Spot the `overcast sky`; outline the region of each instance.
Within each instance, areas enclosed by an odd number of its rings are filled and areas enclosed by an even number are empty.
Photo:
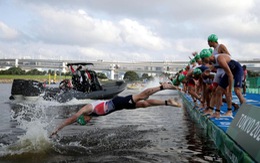
[[[219,38],[219,43],[225,44],[234,59],[247,59],[260,58],[260,0],[139,0],[138,1],[132,0],[0,0],[0,58],[22,58],[45,59],[71,59],[89,61],[93,60],[116,61],[161,61],[188,60],[192,52],[196,51],[200,51],[204,48],[208,48],[207,37],[214,32]]]

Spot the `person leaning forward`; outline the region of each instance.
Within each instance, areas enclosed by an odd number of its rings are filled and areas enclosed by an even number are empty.
[[[209,51],[208,49],[203,49],[201,52],[201,58],[207,62],[216,63],[218,63],[219,66],[224,69],[225,73],[221,78],[219,84],[216,89],[216,111],[212,117],[220,118],[220,109],[222,102],[222,96],[225,91],[227,91],[226,96],[227,103],[228,107],[227,111],[225,115],[230,116],[232,116],[232,107],[231,109],[232,103],[232,84],[234,80],[234,90],[236,94],[240,100],[241,104],[245,102],[245,100],[243,96],[240,88],[241,88],[243,73],[242,67],[239,62],[236,61],[232,59],[229,55],[225,54],[212,55]],[[211,110],[215,106],[210,106]]]

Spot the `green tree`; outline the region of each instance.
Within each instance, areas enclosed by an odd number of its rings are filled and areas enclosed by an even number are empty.
[[[19,67],[12,67],[5,71],[5,74],[12,75],[24,75],[25,73],[26,72]]]
[[[127,81],[132,81],[130,82],[135,81],[139,80],[139,78],[138,74],[134,71],[128,71],[124,74],[124,78],[123,79]]]
[[[248,77],[256,77],[260,76],[259,73],[260,72],[256,72],[248,70]]]
[[[37,69],[33,69],[29,71],[25,74],[32,75],[42,75],[44,73],[42,72]]]
[[[148,79],[149,77],[150,76],[146,73],[143,73],[141,78],[144,79]]]
[[[48,70],[48,74],[54,75],[55,71],[50,69]]]
[[[147,81],[153,80],[153,77],[148,75],[149,74],[146,73],[142,74],[142,75],[141,79],[144,80],[149,80]]]

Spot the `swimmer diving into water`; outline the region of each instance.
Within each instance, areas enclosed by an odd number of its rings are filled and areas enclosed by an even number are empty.
[[[71,124],[77,121],[79,124],[84,125],[91,120],[91,115],[102,116],[107,115],[115,111],[121,110],[124,109],[133,109],[150,107],[154,106],[165,105],[179,107],[182,105],[175,100],[171,99],[166,100],[148,99],[150,95],[151,95],[159,91],[166,89],[178,90],[179,88],[167,83],[163,83],[159,86],[155,87],[146,89],[138,94],[125,96],[126,97],[118,96],[117,96],[110,100],[104,101],[96,101],[92,103],[88,104],[83,107],[76,113],[64,121],[51,133],[50,137],[57,134],[60,130],[66,126]]]

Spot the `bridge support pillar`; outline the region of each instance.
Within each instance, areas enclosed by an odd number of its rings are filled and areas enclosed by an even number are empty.
[[[111,70],[110,73],[111,74],[110,79],[114,80],[114,74],[115,76],[114,71],[115,70]]]
[[[66,70],[66,63],[64,62],[62,62],[62,72],[64,73],[68,72]]]
[[[113,80],[114,80],[115,70],[114,72],[115,68],[115,66],[116,65],[112,64],[110,66],[110,79]]]
[[[18,67],[19,65],[19,60],[17,59],[15,59],[15,67]]]

